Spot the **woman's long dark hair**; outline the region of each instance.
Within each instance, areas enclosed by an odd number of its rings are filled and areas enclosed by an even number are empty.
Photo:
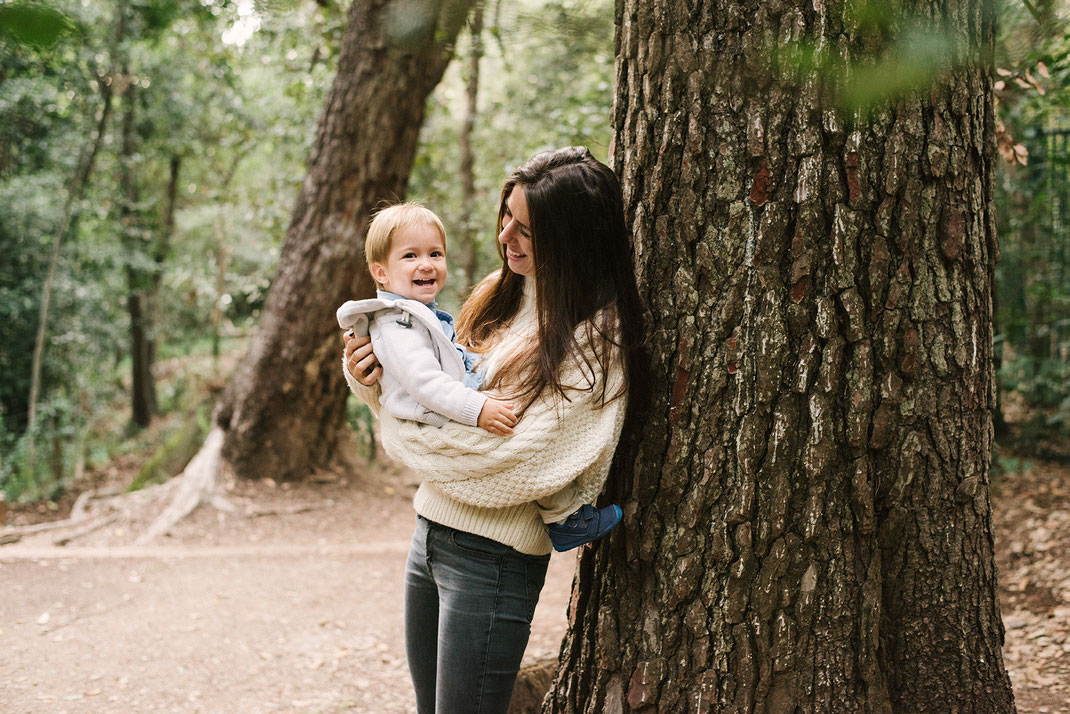
[[[605,379],[600,380],[602,405],[625,394],[634,380],[638,349],[644,338],[642,310],[635,279],[632,248],[624,217],[620,185],[612,169],[596,160],[585,147],[568,147],[537,154],[515,171],[503,185],[497,227],[500,235],[508,197],[518,184],[525,192],[532,237],[539,339],[527,351],[501,368],[489,386],[509,385],[510,397],[529,405],[547,387],[565,399],[577,385],[561,385],[558,369],[568,360],[584,366],[584,374],[591,374],[592,356],[601,374],[607,375],[612,347],[621,348],[625,377],[621,390],[607,396]],[[504,247],[498,243],[502,269],[479,285],[464,305],[458,323],[459,337],[477,352],[493,344],[496,331],[512,319],[520,307],[524,278],[509,269]],[[593,348],[586,351],[580,340]]]

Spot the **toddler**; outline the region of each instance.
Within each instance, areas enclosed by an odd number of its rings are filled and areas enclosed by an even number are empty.
[[[356,334],[370,334],[375,357],[382,366],[380,406],[394,417],[440,426],[450,420],[484,429],[498,436],[509,436],[518,420],[510,402],[489,397],[478,391],[482,379],[473,369],[478,357],[455,342],[456,332],[451,314],[438,309],[435,300],[447,278],[445,230],[439,218],[429,209],[408,202],[386,208],[376,213],[369,227],[364,248],[369,269],[379,288],[375,299],[345,302],[337,311],[338,324],[345,330],[353,329]],[[574,489],[566,489],[536,504],[539,508],[555,550],[564,551],[600,538],[620,521],[621,509],[615,505],[599,509],[587,504],[575,504]]]

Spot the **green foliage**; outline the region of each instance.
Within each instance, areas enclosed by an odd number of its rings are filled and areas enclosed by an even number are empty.
[[[362,457],[369,463],[374,462],[376,449],[375,444],[375,432],[374,428],[375,418],[370,408],[353,395],[349,395],[346,404],[346,418],[349,425],[355,432]]]
[[[953,67],[977,59],[959,52],[951,35],[936,27],[930,18],[908,12],[898,3],[866,0],[842,5],[842,17],[828,19],[850,29],[854,43],[835,45],[803,36],[770,49],[770,72],[780,80],[802,86],[815,78],[832,100],[847,114],[865,114],[882,105],[930,86],[938,74]]]
[[[1000,4],[1001,32],[995,59],[999,77],[996,84],[1000,121],[998,136],[1001,152],[1011,163],[1001,162],[995,197],[1001,256],[996,272],[996,336],[999,387],[1024,399],[1023,439],[1040,442],[1057,433],[1070,434],[1070,106],[1065,88],[1070,85],[1070,26],[1058,5],[1048,2],[1028,8],[1018,3]],[[1017,153],[1010,149],[1017,143],[1022,148]]]
[[[6,39],[12,42],[43,47],[54,45],[65,34],[72,33],[75,29],[75,24],[68,17],[58,10],[34,3],[17,2],[0,6],[0,39]]]
[[[215,250],[218,237],[228,252],[222,299],[233,322],[254,322],[274,268],[281,239],[337,53],[341,9],[304,5],[285,15],[264,19],[265,29],[242,48],[221,43],[222,30],[237,20],[235,5],[187,0],[132,1],[123,43],[115,44],[115,5],[60,0],[54,6],[78,32],[60,33],[50,45],[0,42],[0,221],[0,403],[0,485],[11,499],[45,497],[68,481],[81,454],[107,456],[118,441],[111,426],[103,430],[87,415],[112,410],[129,387],[122,379],[128,364],[127,267],[143,286],[161,280],[156,337],[158,354],[187,354],[181,344],[203,345],[208,317],[215,299]],[[47,324],[38,427],[25,435],[32,354],[52,237],[59,224],[67,186],[96,129],[105,81],[113,84],[113,112],[87,193],[62,244]],[[138,186],[139,200],[130,206],[135,220],[119,225],[119,143],[124,106],[120,89],[127,80],[136,84],[136,153],[127,160]],[[157,261],[163,242],[165,196],[171,158],[181,159],[176,230],[162,264]],[[164,384],[160,403],[166,412],[182,399]],[[62,469],[49,464],[55,443],[65,455]],[[237,163],[240,168],[224,191],[219,177]],[[109,76],[121,61],[130,69],[128,78]],[[84,433],[91,439],[75,454],[75,435]],[[200,223],[186,217],[209,216]]]
[[[467,227],[477,235],[480,277],[499,265],[495,227],[501,185],[510,172],[537,151],[578,144],[587,145],[597,157],[606,160],[611,133],[614,22],[612,3],[572,0],[537,2],[531,0],[512,4],[492,3],[483,40],[485,49],[480,72],[477,120],[472,139],[476,190],[475,215],[465,215],[461,194],[459,137],[463,120],[470,36],[459,41],[455,58],[430,100],[408,189],[409,197],[421,199],[441,217],[448,232],[451,276],[440,300],[447,310],[456,312],[462,300],[462,281],[457,240]]]
[[[1035,464],[1033,460],[1023,458],[1016,456],[1010,456],[1000,453],[996,453],[992,461],[991,474],[994,478],[1007,474],[1016,474],[1025,473],[1032,470]]]
[[[222,309],[222,337],[228,339],[254,328],[270,285],[339,56],[347,5],[296,0],[260,0],[254,8],[228,0],[130,0],[123,41],[115,42],[118,4],[57,0],[45,5],[0,5],[0,248],[5,263],[0,271],[0,486],[11,500],[49,498],[68,483],[80,462],[90,467],[121,450],[156,449],[140,480],[146,483],[172,470],[195,439],[189,413],[202,388],[167,362],[156,379],[166,444],[149,443],[161,424],[134,438],[128,431],[129,356],[128,277],[141,287],[159,283],[153,331],[158,362],[188,361],[212,349],[212,309]],[[522,0],[512,4],[488,2],[477,124],[472,138],[478,196],[472,216],[462,208],[458,145],[467,68],[455,61],[431,100],[409,191],[443,216],[452,241],[468,226],[477,230],[482,275],[497,265],[494,225],[500,184],[511,169],[541,149],[583,143],[604,159],[610,142],[613,70],[613,8],[611,2]],[[94,135],[108,91],[112,113],[90,182],[61,246],[46,330],[37,428],[25,434],[31,361],[52,238],[62,218],[66,189]],[[352,402],[346,412],[368,459],[375,453],[370,410]],[[122,90],[128,81],[134,85],[135,151],[121,156],[122,120],[128,109]],[[166,234],[167,188],[173,159],[180,163],[174,232]],[[135,177],[138,199],[128,204],[119,181],[124,167]],[[460,301],[455,277],[442,298],[454,312]],[[399,16],[399,35],[419,34],[419,22]],[[170,419],[184,420],[184,427],[166,430]],[[467,55],[467,39],[456,54]],[[33,17],[32,29],[19,17]]]
[[[201,404],[194,413],[185,417],[178,426],[170,433],[142,466],[128,487],[127,491],[135,491],[155,483],[161,483],[181,472],[200,448],[210,428],[210,404]]]
[[[0,452],[4,455],[0,465],[0,488],[9,502],[47,500],[56,498],[83,458],[86,433],[84,415],[77,405],[64,397],[55,397],[39,405],[39,418],[34,429],[14,435],[0,425]]]

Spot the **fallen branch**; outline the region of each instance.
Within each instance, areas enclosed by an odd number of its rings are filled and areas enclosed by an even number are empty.
[[[58,546],[65,546],[74,540],[97,530],[112,523],[118,519],[119,513],[112,513],[89,521],[77,530],[71,533],[53,540],[53,545]]]
[[[299,504],[291,506],[268,508],[246,508],[244,514],[246,517],[253,518],[272,515],[290,515],[329,508],[327,504]]]
[[[85,520],[84,515],[82,518],[76,519],[69,518],[58,521],[52,521],[25,526],[12,527],[8,527],[0,531],[0,539],[4,539],[13,537],[16,540],[28,535],[71,527],[79,525]]]
[[[94,499],[110,498],[116,496],[115,492],[98,492],[90,490],[80,494],[73,505],[70,515],[66,519],[46,522],[24,526],[13,526],[0,529],[0,545],[17,542],[25,536],[56,530],[77,527],[83,524],[89,518],[89,502]]]

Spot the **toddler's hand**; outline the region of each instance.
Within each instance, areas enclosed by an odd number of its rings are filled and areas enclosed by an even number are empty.
[[[506,436],[514,433],[512,428],[518,421],[513,411],[513,403],[488,398],[484,404],[478,417],[478,426],[495,435]]]

